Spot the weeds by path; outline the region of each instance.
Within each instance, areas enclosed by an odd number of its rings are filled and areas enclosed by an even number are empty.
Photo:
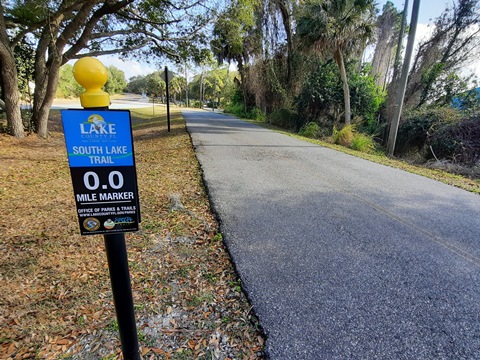
[[[141,352],[144,359],[262,359],[263,338],[224,247],[202,185],[200,170],[179,111],[173,113],[171,134],[166,131],[165,114],[151,116],[151,108],[132,111],[137,168],[142,214],[142,231],[126,234]],[[102,236],[80,236],[76,219],[73,193],[58,112],[52,112],[52,136],[48,141],[32,136],[20,140],[5,136],[0,136],[0,257],[0,285],[2,292],[0,299],[0,359],[113,359],[121,357]]]

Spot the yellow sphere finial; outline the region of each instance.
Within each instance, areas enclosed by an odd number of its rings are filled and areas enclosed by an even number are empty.
[[[108,107],[110,104],[110,99],[109,94],[102,90],[101,89],[103,85],[107,82],[108,75],[107,70],[103,64],[97,59],[90,57],[85,57],[80,59],[74,64],[73,71],[74,76],[77,82],[86,89],[85,92],[80,95],[81,105],[85,108]]]

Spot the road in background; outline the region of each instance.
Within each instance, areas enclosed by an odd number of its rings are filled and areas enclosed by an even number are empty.
[[[183,111],[214,207],[219,216],[224,239],[256,313],[267,336],[266,351],[270,359],[475,359],[480,353],[480,196],[419,176],[377,164],[261,128],[226,115],[203,111]]]
[[[162,104],[156,101],[153,105],[149,97],[144,98],[139,95],[132,94],[128,94],[119,98],[115,98],[111,99],[111,105],[108,107],[111,109],[123,109],[144,108],[151,107],[155,106],[156,109],[158,107],[165,108],[167,104]],[[75,99],[55,99],[51,108],[57,110],[60,109],[82,109],[79,98]]]

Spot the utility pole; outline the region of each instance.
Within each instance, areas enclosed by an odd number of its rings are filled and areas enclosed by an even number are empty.
[[[202,71],[200,81],[200,108],[203,109],[203,88],[202,90],[203,86],[203,68]]]
[[[217,80],[215,76],[214,81],[213,93],[212,100],[212,110],[215,111],[215,104],[216,98],[215,100],[216,92],[216,82]]]
[[[185,71],[184,69],[185,74],[186,86],[185,90],[186,98],[186,107],[189,107],[188,90],[188,72],[187,61],[185,61]]]
[[[391,123],[387,145],[387,152],[388,156],[393,156],[394,152],[400,117],[401,115],[409,71],[413,49],[418,19],[420,0],[414,0],[410,25],[408,40],[401,76],[398,88],[397,89],[394,115]]]
[[[170,107],[169,88],[169,75],[168,68],[169,67],[165,66],[164,75],[165,73],[166,91],[166,97],[167,115],[167,127],[169,133],[170,131]]]

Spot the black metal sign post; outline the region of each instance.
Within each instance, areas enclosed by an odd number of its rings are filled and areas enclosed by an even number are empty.
[[[169,82],[173,77],[173,75],[168,72],[168,68],[169,67],[165,66],[165,69],[161,76],[164,80],[166,84],[166,97],[167,117],[167,124],[168,132],[170,132],[170,109],[169,90]]]
[[[118,234],[113,234],[105,235],[104,239],[108,262],[112,289],[123,354],[125,360],[141,360],[139,352],[138,338],[134,313],[134,308],[128,264],[128,260],[124,233]]]
[[[169,68],[165,67],[166,89],[166,98],[167,104],[166,102],[167,108],[167,122],[168,132],[170,132],[170,109],[169,90],[169,82],[168,69]]]
[[[126,246],[124,232],[138,230],[140,215],[136,175],[131,134],[130,113],[126,111],[107,110],[110,103],[108,94],[101,90],[107,79],[106,70],[101,62],[92,58],[81,58],[74,66],[74,77],[87,90],[81,96],[82,110],[62,110],[62,117],[80,227],[82,235],[103,234],[107,256],[114,302],[124,360],[141,360],[140,356]]]

